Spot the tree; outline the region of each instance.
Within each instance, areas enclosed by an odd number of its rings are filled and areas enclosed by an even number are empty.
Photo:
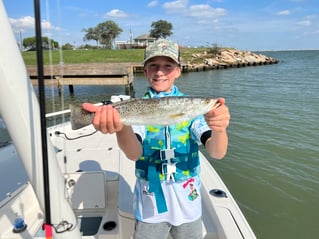
[[[74,49],[74,46],[72,44],[68,43],[67,43],[62,46],[62,50],[70,50]]]
[[[110,48],[112,47],[112,43],[114,43],[115,39],[123,30],[113,21],[110,20],[99,24],[98,24],[97,28],[100,36],[100,43],[106,46],[106,48]]]
[[[85,41],[93,40],[96,41],[96,42],[98,46],[99,40],[99,35],[97,29],[98,28],[93,28],[91,27],[87,29],[84,29],[81,31],[86,32],[85,36],[83,38],[84,42]]]
[[[160,21],[152,22],[151,27],[152,28],[150,31],[150,37],[153,37],[157,39],[160,38],[165,38],[173,34],[172,30],[173,28],[172,24],[168,22],[165,20],[158,20]]]
[[[86,41],[89,40],[94,40],[98,43],[102,44],[103,45],[107,48],[112,48],[112,44],[114,43],[116,37],[123,31],[114,21],[109,20],[98,24],[97,26],[93,28],[83,29],[83,31],[87,33],[86,34],[83,39]]]
[[[56,41],[47,37],[42,37],[42,47],[45,49],[55,49],[59,48],[59,43]],[[23,40],[23,47],[29,49],[35,50],[36,46],[36,37],[34,36],[35,37],[31,37],[25,38]]]

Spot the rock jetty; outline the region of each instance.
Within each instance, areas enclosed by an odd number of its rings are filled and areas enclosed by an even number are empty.
[[[241,67],[262,65],[273,64],[278,64],[279,60],[260,54],[255,53],[248,51],[244,51],[233,49],[225,49],[217,51],[212,52],[206,51],[202,53],[196,53],[192,55],[189,61],[182,64],[182,68],[183,72],[200,71],[219,69],[235,68]]]

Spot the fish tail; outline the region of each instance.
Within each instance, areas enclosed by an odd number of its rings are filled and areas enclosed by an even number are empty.
[[[70,118],[71,126],[72,130],[76,130],[92,124],[94,113],[89,112],[83,109],[82,106],[70,104],[70,109],[71,113]]]

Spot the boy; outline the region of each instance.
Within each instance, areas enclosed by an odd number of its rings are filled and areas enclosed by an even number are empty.
[[[198,144],[203,144],[210,156],[220,160],[227,153],[228,139],[226,130],[230,120],[230,114],[223,98],[219,98],[220,106],[197,118],[180,124],[163,127],[159,126],[126,126],[121,124],[119,112],[110,105],[98,107],[87,103],[83,104],[83,108],[96,114],[92,123],[96,129],[104,133],[116,133],[119,146],[129,159],[136,161],[135,172],[137,179],[134,194],[134,204],[136,221],[134,239],[166,239],[169,234],[175,239],[202,239],[201,216],[202,209],[201,204],[199,169]],[[184,96],[174,84],[175,80],[180,77],[181,73],[179,54],[179,47],[176,43],[163,39],[156,41],[145,49],[144,66],[144,74],[149,83],[149,90],[145,95],[146,99],[166,96]]]

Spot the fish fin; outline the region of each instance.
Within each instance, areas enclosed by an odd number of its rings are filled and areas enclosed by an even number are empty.
[[[181,113],[173,114],[169,115],[169,117],[175,119],[173,118],[178,118],[183,116],[186,114],[182,112]]]

